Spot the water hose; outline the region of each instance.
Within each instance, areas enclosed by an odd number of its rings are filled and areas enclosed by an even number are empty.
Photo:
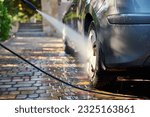
[[[38,9],[34,6],[36,5],[34,5],[30,2],[27,0],[22,0],[25,5],[26,5],[33,10],[36,11]]]

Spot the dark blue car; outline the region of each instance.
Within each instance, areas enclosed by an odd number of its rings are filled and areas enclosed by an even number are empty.
[[[70,7],[63,18],[63,22],[82,34],[88,35],[89,49],[90,47],[88,55],[87,70],[92,82],[95,87],[103,86],[115,80],[116,78],[113,72],[120,71],[125,71],[129,69],[131,70],[135,68],[141,69],[145,68],[149,69],[150,63],[150,0],[73,0],[73,1]],[[71,52],[69,51],[76,49],[71,46],[69,41],[66,38],[65,42],[66,46],[66,52]]]

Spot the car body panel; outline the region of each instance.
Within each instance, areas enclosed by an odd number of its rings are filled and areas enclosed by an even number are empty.
[[[85,33],[87,29],[88,25],[87,19],[86,19],[89,14],[95,24],[97,35],[97,43],[101,45],[102,55],[104,61],[103,61],[105,65],[108,69],[111,68],[123,68],[141,67],[150,66],[150,13],[149,0],[74,0],[78,2],[74,8],[74,14],[79,17],[78,18],[72,17],[72,19],[64,21],[64,23],[65,23],[81,33]],[[66,16],[72,11],[68,11],[64,17],[65,20]],[[72,22],[74,23],[69,23]]]

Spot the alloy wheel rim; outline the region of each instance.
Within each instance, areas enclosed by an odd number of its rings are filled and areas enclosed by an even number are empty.
[[[96,44],[95,46],[96,39],[96,35],[94,30],[91,30],[89,34],[88,40],[88,44],[87,57],[88,58],[87,65],[87,73],[88,75],[91,79],[92,82],[94,76],[95,76],[96,62],[96,54],[95,56],[96,48]]]

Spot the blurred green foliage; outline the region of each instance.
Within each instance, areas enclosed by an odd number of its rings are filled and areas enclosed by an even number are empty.
[[[6,40],[8,38],[11,27],[11,18],[9,14],[8,15],[8,10],[7,9],[4,5],[2,0],[0,2],[0,41]]]
[[[14,22],[18,21],[17,22],[25,23],[23,22],[29,22],[30,20],[30,18],[34,17],[37,21],[41,21],[42,18],[41,17],[36,11],[34,11],[25,5],[22,1],[23,0],[0,0],[1,1],[3,1],[4,6],[7,8],[8,12],[11,16],[12,21]],[[41,9],[41,0],[28,0],[35,5],[38,9]]]
[[[18,1],[19,0],[14,0],[18,2],[14,4],[17,5],[18,9],[19,7],[19,11],[17,17],[14,18],[20,22],[24,23],[25,22],[29,22],[31,18],[33,18],[37,20],[38,21],[40,21],[42,19],[40,15],[35,11],[31,9],[27,6],[20,0]],[[40,11],[41,8],[41,0],[28,0],[35,5]]]
[[[22,1],[23,0],[0,0],[0,41],[3,40],[7,39],[9,37],[9,33],[11,29],[11,25],[16,22],[20,22],[22,23],[29,22],[31,18],[36,20],[37,21],[41,21],[42,18],[41,17],[38,13],[32,10],[25,5]],[[41,0],[28,0],[31,2],[39,9],[41,9]]]
[[[6,8],[7,8],[8,12],[11,16],[15,16],[18,12],[19,9],[17,5],[19,3],[17,2],[21,0],[4,0],[3,3]]]

